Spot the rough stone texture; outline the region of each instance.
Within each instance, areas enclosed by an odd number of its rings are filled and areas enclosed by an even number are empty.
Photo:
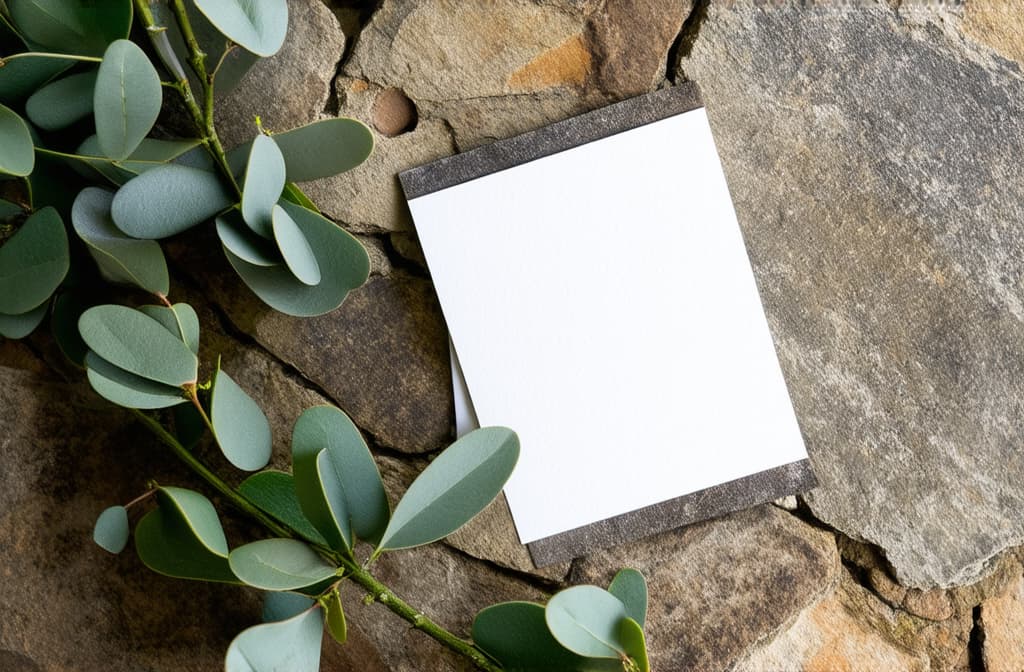
[[[735,672],[763,672],[767,670],[797,672],[929,672],[930,665],[927,657],[905,651],[885,639],[864,624],[846,608],[838,596],[832,595],[802,612],[791,626],[767,645],[757,650],[742,663],[735,668]]]
[[[659,643],[652,651],[652,670],[725,671],[745,657],[759,640],[775,633],[809,605],[815,603],[835,585],[840,575],[840,563],[832,535],[814,528],[769,504],[750,510],[605,551],[578,560],[571,575],[572,582],[607,585],[618,569],[627,565],[645,573],[653,599],[649,607],[646,630],[651,641]]]
[[[289,4],[289,23],[288,36],[281,50],[274,56],[258,61],[236,88],[218,102],[215,109],[218,133],[224,145],[229,148],[251,139],[257,132],[253,116],[259,115],[266,130],[280,132],[320,119],[330,99],[331,84],[345,48],[345,38],[338,21],[321,0],[291,0]]]
[[[981,604],[981,617],[980,622],[983,633],[983,658],[986,672],[1011,672],[1024,669],[1024,638],[1020,637],[1024,629],[1024,577],[1018,576],[1006,595],[987,600]]]
[[[1024,398],[1024,182],[1020,157],[1024,148],[1024,94],[1020,67],[959,36],[953,15],[908,7],[900,13],[883,4],[851,10],[756,9],[746,3],[711,3],[689,54],[683,54],[678,75],[699,81],[820,487],[806,498],[815,515],[850,535],[880,545],[904,586],[926,588],[975,582],[999,551],[1024,541],[1024,457],[1021,453]]]

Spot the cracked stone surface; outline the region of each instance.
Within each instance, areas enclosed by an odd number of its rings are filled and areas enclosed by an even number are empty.
[[[1024,183],[1020,159],[1024,146],[1024,82],[1020,66],[982,44],[962,39],[956,14],[871,7],[850,11],[756,10],[745,4],[712,3],[691,52],[680,60],[679,75],[699,82],[820,487],[806,497],[815,515],[847,534],[880,546],[902,584],[925,589],[978,581],[998,552],[1024,542],[1024,432],[1024,229]]]

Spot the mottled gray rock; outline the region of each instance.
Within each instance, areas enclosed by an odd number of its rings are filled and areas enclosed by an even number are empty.
[[[800,612],[829,593],[839,580],[841,565],[832,536],[769,504],[749,510],[598,553],[576,561],[571,580],[606,586],[619,568],[629,565],[645,573],[651,597],[646,629],[651,644],[652,670],[725,671],[747,656],[758,642],[784,629]]]
[[[879,545],[904,585],[925,588],[975,582],[997,552],[1024,541],[1024,434],[1024,163],[1024,87],[1020,67],[955,32],[956,15],[918,10],[893,11],[883,4],[851,10],[755,9],[745,3],[712,3],[690,54],[683,56],[678,74],[700,83],[797,412],[821,486],[806,498],[816,516],[851,536]]]
[[[259,115],[265,128],[271,131],[279,132],[315,121],[322,116],[329,101],[332,82],[345,47],[345,37],[336,18],[321,0],[292,0],[289,4],[289,23],[287,39],[278,54],[257,62],[237,87],[217,103],[215,110],[218,133],[225,147],[229,148],[251,139],[257,132],[253,117]]]

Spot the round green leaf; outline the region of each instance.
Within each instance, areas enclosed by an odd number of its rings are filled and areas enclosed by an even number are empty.
[[[127,159],[151,130],[159,114],[162,104],[162,91],[159,76],[149,59],[139,47],[129,40],[117,40],[108,47],[100,65],[94,91],[93,102],[96,130],[99,146],[104,155],[112,159]]]
[[[62,78],[48,84],[37,91],[26,102],[26,115],[38,127],[51,131],[62,129],[90,115],[93,110],[93,92],[97,76],[96,70],[84,73],[75,74]]]
[[[648,593],[645,579],[642,573],[634,569],[627,568],[621,570],[616,574],[608,588],[608,592],[618,598],[625,607],[627,616],[631,618],[643,627],[646,617],[648,602]]]
[[[85,311],[79,321],[79,330],[85,343],[102,358],[119,368],[147,379],[177,387],[196,382],[198,363],[196,356],[182,341],[175,337],[157,321],[139,311],[120,305],[101,305]]]
[[[282,193],[282,199],[303,207],[311,211],[319,214],[320,212],[316,206],[302,190],[294,182],[286,182],[284,190]]]
[[[284,261],[272,242],[256,234],[241,221],[236,210],[223,215],[216,218],[216,228],[219,238],[226,249],[245,262],[257,266],[274,266],[280,264]]]
[[[374,144],[373,135],[365,124],[349,117],[324,120],[274,135],[274,139],[285,160],[287,179],[292,182],[303,182],[327,177],[347,171],[361,164],[372,152]]]
[[[380,543],[380,549],[395,549],[413,547],[433,542],[450,534],[466,523],[486,507],[499,493],[510,475],[519,457],[519,440],[512,430],[501,427],[486,427],[468,433],[446,449],[416,478],[398,504]]]
[[[241,209],[242,216],[247,225],[256,233],[266,238],[273,237],[272,222],[273,210],[281,194],[285,184],[285,166],[283,157],[274,140],[260,133],[253,141],[249,154],[242,194]]]
[[[84,363],[87,369],[87,379],[96,393],[111,402],[124,407],[142,409],[159,409],[186,403],[181,389],[146,379],[123,370],[106,361],[90,350],[85,354]]]
[[[201,494],[181,488],[165,487],[158,490],[157,497],[159,506],[141,519],[135,529],[135,545],[140,560],[152,570],[168,576],[197,580],[239,583],[229,567],[227,542],[213,505]]]
[[[562,646],[582,656],[594,658],[620,658],[625,652],[625,647],[619,636],[619,624],[626,616],[625,607],[619,599],[599,587],[583,585],[561,591],[551,598],[545,609],[545,619],[551,633]]]
[[[26,176],[32,172],[35,160],[33,141],[27,125],[18,114],[4,105],[0,105],[0,174],[6,174],[18,176]]]
[[[344,644],[347,640],[347,625],[339,590],[336,587],[328,593],[325,599],[325,613],[326,628],[328,632],[335,641],[340,644]]]
[[[321,271],[310,244],[294,221],[280,205],[274,205],[273,210],[273,234],[286,264],[288,268],[297,279],[305,285],[314,286],[320,284],[322,277]]]
[[[0,198],[0,222],[22,215],[25,212],[23,208],[17,204]]]
[[[183,303],[177,303],[170,307],[153,305],[140,306],[140,311],[157,321],[175,337],[183,341],[194,354],[198,355],[199,350],[200,328],[199,320],[195,311],[190,305]]]
[[[288,9],[286,0],[262,0],[255,2],[248,0],[195,0],[195,5],[220,32],[252,53],[265,57],[275,54],[283,44],[286,35],[288,23]]]
[[[262,540],[244,545],[231,551],[229,559],[231,569],[240,580],[251,586],[266,590],[284,591],[293,590],[314,584],[336,575],[337,569],[325,561],[304,542],[284,538]]]
[[[264,622],[272,622],[286,620],[310,609],[317,602],[309,597],[295,593],[285,592],[267,592],[264,596],[262,618]]]
[[[226,655],[225,672],[319,672],[322,634],[323,630],[323,611],[317,605],[287,620],[253,626],[244,631],[233,640]]]
[[[491,606],[480,611],[474,619],[472,630],[473,642],[499,662],[507,672],[581,672],[592,668],[587,666],[588,660],[563,648],[551,634],[545,621],[545,611],[543,606],[527,602],[508,602]]]
[[[100,56],[111,41],[127,37],[131,26],[132,12],[132,0],[45,0],[9,0],[8,4],[15,26],[27,40],[42,51],[53,51],[94,56]]]
[[[632,663],[632,668],[624,664],[625,668],[631,672],[650,672],[650,667],[644,633],[641,625],[631,618],[627,617],[620,622],[618,629],[618,639],[622,642],[626,654]]]
[[[29,217],[22,226],[0,249],[0,312],[9,315],[19,315],[31,311],[47,300],[64,278],[70,266],[69,249],[67,235],[60,217],[53,207],[45,207]]]
[[[0,336],[11,339],[20,339],[29,335],[44,320],[49,305],[45,301],[34,309],[26,313],[15,315],[0,314]]]
[[[327,545],[326,541],[305,516],[297,498],[295,482],[291,474],[274,470],[266,470],[250,476],[239,485],[239,491],[252,503],[281,522],[286,524],[309,541],[321,545]]]
[[[46,153],[60,157],[73,166],[83,164],[96,171],[115,185],[120,186],[142,173],[172,161],[181,162],[187,166],[197,148],[205,155],[205,150],[199,148],[199,140],[164,140],[145,138],[127,160],[118,161],[102,156],[96,135],[90,135],[78,147],[75,154],[61,153],[46,149]],[[212,169],[212,165],[202,163],[193,167]]]
[[[71,219],[76,232],[87,246],[90,254],[96,262],[103,277],[110,282],[134,285],[153,294],[166,295],[169,290],[169,281],[167,268],[163,253],[158,242],[129,238],[114,225],[110,210],[113,199],[113,193],[100,188],[90,187],[81,191],[74,201]]]
[[[173,164],[167,164],[149,170],[128,182],[115,195],[112,206],[113,219],[118,228],[129,235],[137,238],[154,239],[167,237],[181,232],[211,217],[232,204],[232,198],[216,175],[204,170]]]
[[[75,65],[78,61],[56,55],[35,55],[22,57],[7,62],[0,70],[0,103],[8,105],[14,105],[22,101],[55,76]]]
[[[130,531],[127,510],[122,506],[113,506],[104,510],[98,518],[94,526],[93,537],[94,542],[102,548],[113,554],[119,554],[127,544]]]
[[[306,317],[324,314],[337,308],[351,290],[365,282],[369,273],[369,257],[360,243],[348,233],[322,216],[283,200],[280,205],[293,219],[311,247],[322,275],[321,283],[313,287],[300,282],[285,266],[263,267],[246,262],[228,250],[224,250],[228,260],[239,275],[258,297],[275,310],[289,315]]]
[[[331,406],[315,406],[303,412],[295,424],[292,437],[293,468],[303,510],[334,548],[351,548],[354,543],[352,535],[374,544],[378,543],[388,523],[390,515],[390,505],[376,464],[357,427],[345,413]]]
[[[76,291],[58,293],[54,300],[50,326],[55,340],[59,348],[70,361],[79,366],[84,366],[85,357],[88,350],[78,331],[78,321],[81,315],[89,306]]]
[[[226,458],[239,469],[253,471],[263,468],[270,461],[272,442],[269,422],[257,403],[218,367],[213,378],[210,403],[211,419],[216,440]]]

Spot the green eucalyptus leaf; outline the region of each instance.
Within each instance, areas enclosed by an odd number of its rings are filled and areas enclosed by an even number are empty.
[[[65,128],[90,115],[93,111],[93,92],[98,72],[94,71],[70,75],[52,82],[41,88],[28,98],[25,109],[26,114],[31,122],[44,130],[53,131]]]
[[[378,543],[388,523],[390,508],[379,470],[359,430],[347,415],[337,408],[329,406],[316,406],[305,410],[295,424],[292,437],[293,468],[303,510],[334,548],[351,548],[354,542],[352,535],[374,544]],[[345,511],[341,520],[332,513],[333,508],[336,514]],[[339,533],[345,542],[339,547]],[[324,484],[325,473],[329,480]]]
[[[253,232],[241,219],[239,214],[236,210],[232,211],[216,218],[216,227],[217,233],[224,247],[238,258],[249,264],[257,266],[273,266],[282,264],[284,259],[271,241]]]
[[[138,238],[154,239],[167,237],[181,232],[211,217],[232,204],[232,198],[216,175],[203,170],[175,164],[167,164],[147,171],[127,183],[116,193],[112,206],[112,213],[115,224],[128,235]]]
[[[295,482],[291,474],[274,470],[266,470],[253,475],[248,478],[239,485],[239,491],[252,503],[281,522],[287,525],[309,541],[321,545],[327,545],[326,541],[305,516],[297,498]]]
[[[621,570],[616,574],[608,588],[608,592],[618,598],[625,607],[627,615],[643,627],[646,616],[648,604],[648,593],[645,579],[642,573],[634,569],[627,568]]]
[[[3,222],[12,218],[23,215],[25,212],[23,208],[17,204],[0,198],[0,222]]]
[[[95,85],[93,102],[96,130],[99,146],[104,155],[112,159],[127,159],[136,149],[152,128],[159,114],[162,104],[162,89],[159,76],[149,59],[139,47],[129,40],[117,40],[110,45],[104,54]]]
[[[254,54],[265,57],[275,54],[283,44],[286,35],[288,23],[288,8],[286,0],[262,0],[255,2],[248,0],[195,0],[195,5],[217,29],[230,39]]]
[[[136,550],[142,562],[156,572],[173,577],[218,582],[239,583],[229,567],[227,542],[216,511],[210,501],[197,492],[175,487],[163,487],[157,492],[158,507],[144,516],[135,527]]]
[[[316,605],[289,619],[253,626],[244,631],[233,640],[226,655],[225,672],[319,672],[323,623],[323,611]]]
[[[4,66],[0,68],[0,103],[8,105],[14,105],[23,101],[40,87],[57,75],[75,65],[78,61],[56,55],[35,55],[20,57],[16,59],[7,61]]]
[[[46,153],[62,158],[72,166],[85,165],[99,173],[115,185],[120,186],[142,173],[172,161],[181,162],[188,166],[189,162],[196,163],[193,167],[212,169],[212,165],[207,161],[193,161],[192,157],[197,150],[208,157],[204,149],[200,148],[198,140],[165,140],[145,138],[127,160],[118,161],[110,159],[102,155],[96,135],[90,135],[78,147],[75,154],[61,153],[46,149]]]
[[[132,18],[132,0],[13,0],[9,0],[10,13],[16,28],[37,50],[97,56],[101,55],[110,42],[128,36]]]
[[[198,363],[196,356],[187,345],[173,335],[158,322],[140,311],[117,305],[103,305],[91,308],[83,313],[79,321],[79,330],[85,343],[101,357],[119,368],[147,379],[177,387],[196,382]]]
[[[85,366],[85,357],[88,350],[78,331],[78,321],[81,315],[89,306],[78,292],[72,291],[66,291],[58,294],[54,299],[50,325],[55,340],[59,348],[70,361],[79,366]]]
[[[70,213],[74,198],[85,183],[66,163],[58,158],[41,153],[37,148],[33,171],[28,177],[30,200],[36,207],[51,206],[55,208],[63,219],[70,218]]]
[[[500,492],[516,464],[519,454],[519,440],[512,430],[501,427],[485,427],[468,433],[443,451],[413,482],[398,504],[380,543],[380,549],[400,549],[431,543],[452,533],[470,520],[487,506]]]
[[[327,177],[347,171],[361,164],[372,153],[374,142],[372,134],[366,125],[354,119],[346,118],[333,118],[319,121],[291,130],[275,134],[274,139],[285,159],[287,179],[292,182],[303,182]]]
[[[282,199],[298,205],[318,214],[320,214],[319,210],[316,206],[296,184],[292,182],[286,182],[285,187],[282,193]]]
[[[130,532],[129,521],[127,511],[124,506],[112,506],[102,511],[95,524],[93,534],[93,540],[97,545],[111,553],[118,554],[122,552],[127,544]]]
[[[339,590],[336,587],[328,593],[325,599],[325,622],[327,631],[338,644],[344,644],[347,640],[347,626],[346,619]]]
[[[228,250],[224,250],[228,260],[242,279],[258,297],[275,310],[293,316],[308,317],[324,314],[337,308],[343,302],[349,291],[358,287],[367,279],[369,272],[369,257],[360,243],[348,233],[322,216],[283,200],[280,205],[292,218],[310,245],[322,274],[321,282],[313,287],[300,282],[285,266],[262,267],[247,262]]]
[[[316,286],[321,282],[322,276],[320,268],[309,242],[295,222],[281,206],[275,205],[273,209],[273,234],[287,267],[297,279],[305,285]]]
[[[38,211],[26,220],[19,230],[0,247],[0,312],[9,315],[19,315],[31,311],[47,300],[64,278],[70,266],[69,249],[67,235],[60,217],[54,208],[47,207]]]
[[[336,575],[337,568],[327,563],[306,543],[292,539],[264,539],[235,548],[229,555],[230,567],[236,576],[247,585],[266,590],[284,591],[293,590],[314,584]]]
[[[49,305],[45,301],[39,306],[25,313],[16,315],[9,315],[0,313],[0,336],[11,339],[20,339],[29,335],[44,319]]]
[[[248,471],[260,470],[269,462],[272,446],[271,429],[266,416],[257,404],[227,373],[220,369],[219,362],[213,377],[210,402],[210,414],[215,438],[226,458],[237,468]]]
[[[247,225],[256,233],[266,238],[273,238],[272,222],[273,210],[281,194],[285,184],[285,166],[283,157],[274,140],[260,133],[253,141],[248,158],[241,203],[241,214]]]
[[[94,352],[88,351],[84,358],[89,383],[97,394],[111,402],[124,407],[142,409],[159,409],[186,403],[181,389],[146,379],[121,369],[100,357]]]
[[[479,612],[473,621],[472,632],[473,642],[500,663],[506,672],[582,672],[596,668],[591,661],[564,648],[551,634],[546,624],[544,607],[530,602],[507,602],[488,607]],[[609,669],[622,669],[614,661],[599,661],[601,665],[610,662],[615,666]]]
[[[585,657],[619,659],[625,652],[625,647],[619,636],[619,624],[626,616],[625,608],[620,600],[606,591],[596,586],[582,585],[561,591],[551,598],[545,609],[545,619],[551,633],[558,642],[567,649]]]
[[[154,241],[134,239],[127,236],[114,225],[110,210],[113,199],[113,193],[100,188],[90,187],[81,191],[76,198],[72,207],[72,223],[77,234],[85,242],[103,277],[110,282],[133,285],[154,294],[165,295],[169,292],[169,277],[163,253],[158,243]]]
[[[140,311],[157,321],[175,337],[184,342],[194,354],[198,355],[199,350],[200,330],[199,318],[194,309],[189,304],[177,303],[170,307],[165,306],[149,305],[139,307]]]
[[[285,592],[267,592],[264,596],[264,601],[262,613],[262,621],[267,622],[283,621],[298,615],[308,610],[317,602],[309,597],[295,593]]]
[[[650,672],[650,667],[645,638],[642,626],[635,620],[627,617],[622,620],[618,627],[618,640],[622,643],[626,653],[632,665],[623,665],[630,672]]]
[[[35,155],[32,138],[29,128],[21,117],[8,107],[0,104],[0,174],[5,174],[19,176],[27,176],[32,172],[35,161]]]

